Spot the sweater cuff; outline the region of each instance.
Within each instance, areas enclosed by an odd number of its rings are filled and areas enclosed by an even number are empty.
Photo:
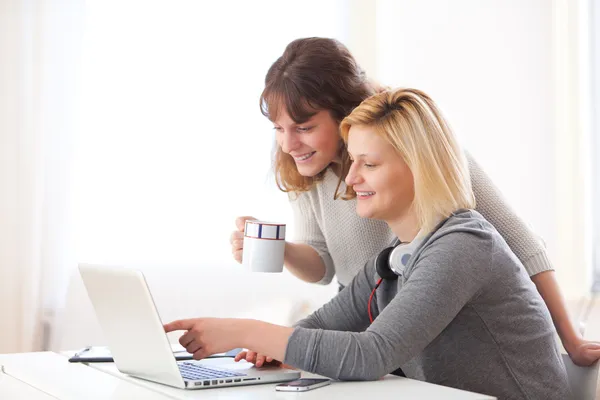
[[[546,251],[540,251],[540,252],[527,259],[524,263],[525,268],[530,277],[546,271],[553,271],[554,268],[550,260],[547,255]]]
[[[316,284],[323,285],[328,285],[332,280],[335,274],[335,270],[332,258],[328,252],[320,250],[319,247],[309,243],[309,244],[318,254],[321,258],[325,266],[325,271],[324,275],[320,280],[316,282]]]

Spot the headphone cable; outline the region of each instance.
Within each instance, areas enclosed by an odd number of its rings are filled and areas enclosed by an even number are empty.
[[[371,313],[371,307],[372,299],[377,289],[381,283],[383,279],[384,278],[379,278],[369,298],[368,305],[368,314],[371,325],[372,324],[374,320]]]

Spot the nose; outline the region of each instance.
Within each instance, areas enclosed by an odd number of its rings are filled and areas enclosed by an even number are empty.
[[[288,154],[290,153],[298,147],[299,142],[296,137],[295,134],[290,132],[285,131],[280,134],[280,145],[282,149],[283,152]]]
[[[362,178],[357,170],[357,164],[353,162],[350,166],[350,168],[346,177],[345,180],[346,185],[351,186],[355,185],[361,182]]]

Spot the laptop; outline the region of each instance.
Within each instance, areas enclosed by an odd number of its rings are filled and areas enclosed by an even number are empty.
[[[244,361],[237,363],[231,358],[214,358],[197,361],[176,361],[143,273],[137,270],[128,268],[86,264],[80,264],[78,268],[113,357],[116,366],[120,372],[139,378],[183,389],[202,389],[231,386],[271,383],[291,381],[300,378],[300,372],[279,367],[270,366],[258,368],[252,364]]]

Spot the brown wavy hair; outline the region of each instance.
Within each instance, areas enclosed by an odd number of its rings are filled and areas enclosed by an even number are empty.
[[[270,67],[265,78],[265,87],[260,97],[261,113],[272,121],[276,120],[282,109],[286,110],[290,117],[298,124],[304,123],[318,112],[324,110],[329,111],[333,119],[339,123],[356,107],[365,99],[378,91],[377,87],[367,80],[365,73],[345,46],[335,39],[313,37],[294,40],[288,44],[284,52]],[[276,145],[273,161],[277,187],[284,192],[301,192],[310,190],[315,184],[323,179],[326,169],[313,177],[302,176],[298,171],[292,156],[283,152],[280,146]],[[338,199],[340,186],[348,171],[350,163],[347,151],[340,138],[340,156],[342,163],[340,177],[334,196]],[[353,190],[348,187],[342,197],[347,199],[355,196]]]

